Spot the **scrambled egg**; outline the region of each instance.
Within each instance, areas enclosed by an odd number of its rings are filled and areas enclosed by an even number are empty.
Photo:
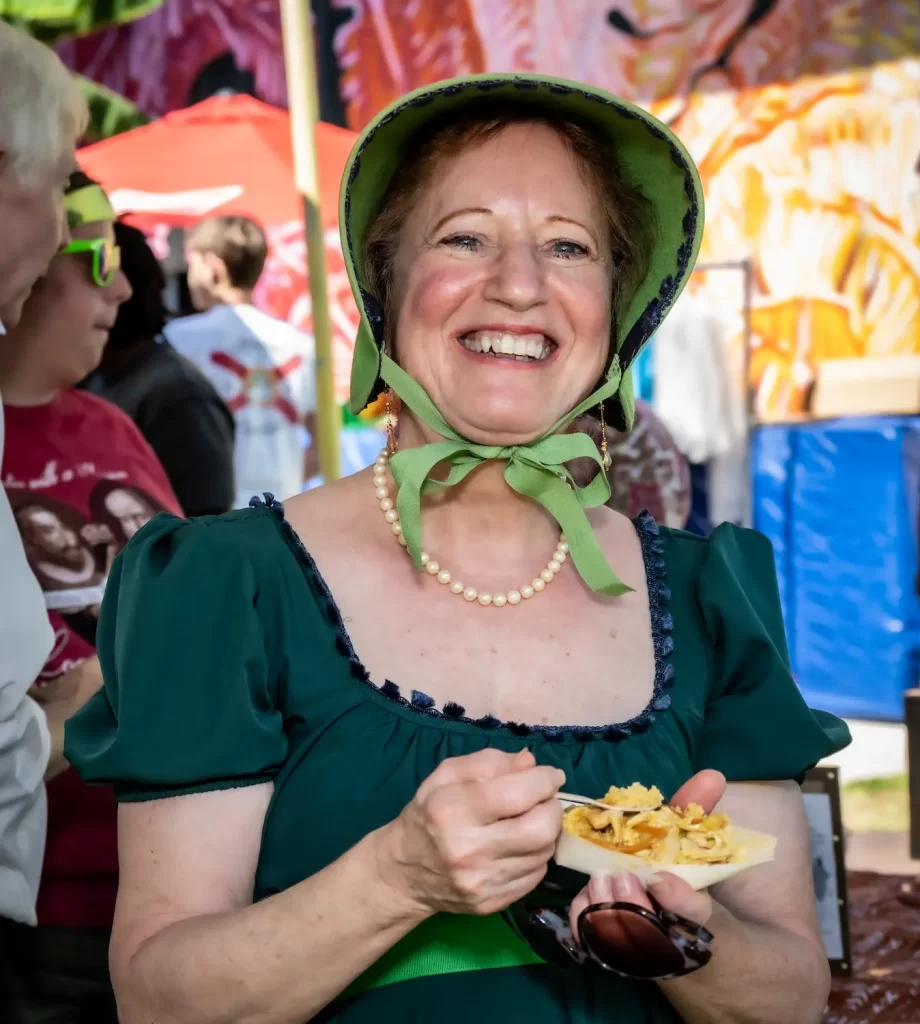
[[[657,787],[647,788],[636,783],[626,788],[612,787],[599,802],[611,805],[609,809],[592,806],[571,806],[564,813],[563,828],[571,834],[621,854],[636,856],[646,861],[661,864],[729,864],[741,859],[744,852],[733,840],[731,822],[726,814],[706,814],[701,806],[692,803],[683,809],[666,806]]]

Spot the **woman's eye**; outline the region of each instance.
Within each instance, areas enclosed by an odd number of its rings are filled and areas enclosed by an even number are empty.
[[[558,239],[551,243],[553,253],[564,258],[583,257],[589,255],[589,249],[585,245],[570,240]]]
[[[479,239],[471,235],[458,234],[452,235],[442,239],[442,244],[468,251],[475,251],[479,246]]]

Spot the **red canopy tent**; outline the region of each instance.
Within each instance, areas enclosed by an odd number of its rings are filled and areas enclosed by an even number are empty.
[[[174,111],[157,121],[79,150],[77,158],[83,170],[107,189],[117,211],[137,226],[163,239],[167,227],[187,227],[207,216],[229,214],[249,216],[265,226],[271,252],[256,294],[259,305],[305,330],[312,331],[312,312],[307,278],[302,203],[295,186],[289,113],[244,95],[211,98],[192,107]],[[337,223],[339,183],[357,133],[321,122],[316,126],[321,210],[324,222],[336,396],[341,405],[347,398],[353,343],[359,320],[338,241]]]
[[[181,227],[213,214],[243,214],[270,226],[302,219],[302,206],[294,181],[289,113],[244,95],[214,97],[191,107],[168,113],[164,118],[80,150],[77,159],[85,172],[108,189],[119,212],[131,214],[130,220],[137,225],[166,223]],[[338,190],[342,171],[357,134],[326,123],[317,124],[317,137],[321,207],[327,226],[337,223]]]

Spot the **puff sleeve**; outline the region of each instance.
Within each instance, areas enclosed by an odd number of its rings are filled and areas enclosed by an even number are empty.
[[[705,704],[703,730],[697,753],[697,769],[716,768],[731,781],[799,779],[804,771],[851,742],[847,725],[829,713],[808,708],[791,674],[771,544],[764,535],[727,524],[717,528],[710,538],[708,556],[701,565],[697,579],[697,598],[715,658],[714,682]]]
[[[113,565],[103,603],[96,641],[105,685],[67,724],[65,754],[86,782],[111,783],[119,800],[132,801],[248,785],[272,779],[286,758],[286,740],[276,694],[283,659],[275,615],[271,614],[270,578],[266,579],[257,533],[272,525],[263,517],[231,517],[186,521],[167,515],[158,516],[134,537]]]

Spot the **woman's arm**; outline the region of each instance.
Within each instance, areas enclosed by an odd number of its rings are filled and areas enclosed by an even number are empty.
[[[424,917],[377,879],[374,841],[366,839],[329,867],[285,892],[253,905],[252,890],[262,825],[273,789],[269,783],[243,789],[227,790],[121,806],[119,810],[120,887],[111,947],[111,968],[122,1024],[197,1024],[202,1022],[302,1024]]]
[[[707,924],[715,935],[712,960],[706,968],[680,979],[661,983],[661,988],[688,1024],[817,1024],[823,1016],[830,988],[830,974],[816,915],[808,826],[801,794],[794,782],[782,783],[730,784],[718,808],[725,811],[739,824],[779,836],[775,861],[729,879],[713,889],[713,913]],[[657,899],[677,912],[697,920],[705,895],[674,884],[674,876],[666,876],[661,886],[652,889]]]
[[[561,824],[556,794],[563,773],[535,765],[532,756],[487,751],[447,760],[426,780],[400,818],[369,835],[331,865],[288,890],[254,905],[251,901],[262,827],[273,789],[269,784],[120,806],[119,813],[120,884],[110,959],[121,1024],[304,1024],[410,930],[434,912],[489,913],[507,906],[540,882]]]

